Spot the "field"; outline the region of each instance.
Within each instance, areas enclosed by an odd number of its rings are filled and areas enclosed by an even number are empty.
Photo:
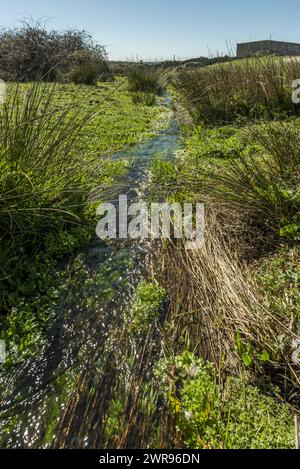
[[[293,448],[295,444],[294,417],[299,414],[300,367],[292,359],[300,333],[299,282],[299,220],[300,108],[291,101],[291,81],[300,75],[299,61],[268,57],[202,67],[195,71],[161,70],[156,66],[132,65],[123,76],[110,81],[93,81],[93,69],[76,69],[76,82],[85,76],[89,84],[31,82],[9,83],[7,103],[0,109],[1,163],[0,217],[1,221],[1,321],[0,338],[6,343],[7,355],[0,374],[1,406],[1,446],[35,448],[183,448],[198,449]],[[96,209],[100,202],[113,199],[123,190],[146,194],[148,201],[205,203],[205,245],[201,250],[187,251],[182,240],[123,243],[95,239]],[[141,158],[146,158],[146,171]]]
[[[2,181],[0,202],[1,232],[1,317],[5,324],[0,337],[11,344],[9,356],[27,353],[35,341],[32,336],[38,337],[51,315],[47,313],[55,294],[56,268],[64,259],[93,238],[95,231],[96,204],[110,192],[120,178],[125,176],[131,164],[130,156],[117,161],[110,158],[113,153],[149,138],[165,125],[166,113],[164,108],[134,104],[125,78],[112,83],[100,83],[96,86],[33,83],[8,86],[8,102],[1,114],[1,177]],[[15,360],[8,358],[6,365]],[[11,111],[17,107],[18,112]]]
[[[299,407],[299,370],[291,361],[294,341],[299,334],[299,268],[300,264],[299,237],[299,109],[291,101],[292,82],[299,73],[298,61],[274,57],[265,57],[232,62],[173,74],[171,90],[178,119],[185,124],[184,148],[178,152],[175,166],[162,162],[153,164],[153,178],[159,195],[163,190],[170,201],[189,201],[205,203],[206,213],[206,246],[201,252],[189,254],[181,250],[177,243],[164,251],[166,271],[162,274],[162,283],[171,299],[169,320],[175,324],[176,333],[168,347],[173,351],[164,365],[162,376],[168,376],[165,392],[169,397],[169,408],[177,423],[178,436],[190,448],[256,448],[293,447],[293,413],[297,414]],[[269,432],[281,413],[285,428],[278,422],[279,431]],[[243,399],[236,401],[231,393],[241,393]],[[268,424],[262,420],[268,413]],[[247,436],[243,441],[241,427]],[[176,276],[176,285],[171,281]]]

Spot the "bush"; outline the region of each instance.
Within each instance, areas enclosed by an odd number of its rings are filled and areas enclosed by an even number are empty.
[[[17,28],[5,30],[0,33],[0,76],[3,80],[10,81],[20,81],[27,82],[39,79],[46,81],[66,80],[70,71],[77,67],[83,66],[90,63],[94,63],[105,68],[108,75],[111,75],[106,58],[106,52],[103,46],[95,44],[90,36],[84,31],[71,30],[63,31],[49,31],[39,23],[30,23],[24,22],[21,26]]]

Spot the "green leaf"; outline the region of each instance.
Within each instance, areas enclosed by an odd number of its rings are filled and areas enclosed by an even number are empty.
[[[263,362],[268,362],[270,360],[270,356],[268,352],[267,351],[263,351],[261,355],[260,356],[260,360]]]
[[[251,356],[247,353],[245,353],[242,358],[243,360],[243,362],[246,367],[250,367],[252,365],[253,361]]]

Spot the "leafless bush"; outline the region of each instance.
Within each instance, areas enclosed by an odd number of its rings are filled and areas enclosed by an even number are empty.
[[[98,44],[95,44],[90,35],[84,31],[73,30],[59,31],[54,30],[48,31],[46,27],[39,22],[29,22],[23,21],[19,27],[0,31],[0,74],[1,78],[7,81],[32,81],[39,78],[45,81],[51,81],[60,80],[67,81],[70,73],[76,68],[80,66],[92,64],[97,64],[102,66],[108,76],[112,75],[107,62],[107,55],[104,47]]]

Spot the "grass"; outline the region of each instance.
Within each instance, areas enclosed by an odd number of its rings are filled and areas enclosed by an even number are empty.
[[[219,204],[229,205],[237,211],[241,211],[252,218],[252,224],[256,223],[262,230],[267,229],[269,233],[273,232],[278,239],[281,235],[296,239],[299,235],[298,228],[300,203],[298,177],[300,160],[299,155],[299,148],[300,136],[298,126],[282,123],[274,123],[256,126],[247,133],[247,138],[250,142],[252,152],[240,150],[239,158],[229,159],[228,164],[215,170],[207,171],[207,179],[198,183],[207,199]],[[193,175],[192,185],[197,183],[197,176]]]
[[[70,74],[69,80],[75,84],[96,85],[98,81],[108,81],[112,79],[112,75],[108,74],[110,73],[106,64],[92,63],[84,64],[76,67]]]
[[[132,93],[134,103],[143,103],[149,106],[153,106],[156,102],[156,97],[162,95],[166,86],[166,81],[163,76],[163,71],[158,66],[152,65],[135,64],[128,66],[126,73],[129,85],[129,89]]]
[[[300,72],[300,64],[298,60],[291,58],[269,56],[246,59],[220,64],[213,65],[193,71],[181,71],[174,77],[174,83],[195,122],[204,121],[211,124],[216,124],[232,122],[239,119],[273,118],[277,116],[283,116],[294,115],[299,109],[291,101],[291,82],[298,77]]]
[[[223,233],[228,228],[227,236],[234,243],[234,239],[239,243],[241,250],[249,241],[256,251],[270,249],[271,244],[286,242],[295,243],[299,237],[299,185],[298,181],[299,165],[299,121],[282,122],[268,122],[236,128],[232,126],[214,128],[206,128],[202,125],[196,127],[186,135],[186,149],[179,153],[175,168],[168,162],[152,168],[154,181],[157,185],[157,193],[164,189],[167,194],[184,200],[189,199],[199,202],[204,202],[209,206],[214,207],[223,221]],[[232,223],[232,216],[236,218],[237,223]]]
[[[70,255],[80,247],[88,243],[93,236],[96,223],[91,193],[103,198],[119,177],[124,175],[129,166],[128,159],[112,160],[109,155],[151,136],[156,129],[165,126],[165,109],[133,104],[126,80],[122,79],[112,83],[100,83],[96,86],[33,83],[29,84],[8,84],[8,101],[0,110],[1,159],[0,166],[1,189],[0,193],[1,247],[0,303],[3,324],[1,336],[12,345],[13,337],[15,342],[11,356],[11,364],[19,357],[26,357],[34,350],[53,315],[57,296],[61,290],[59,271]]]
[[[127,71],[127,75],[129,86],[130,91],[134,92],[138,92],[149,93],[158,95],[162,94],[164,88],[162,81],[162,72],[159,67],[154,66],[140,65],[139,64],[129,66]]]
[[[165,288],[173,298],[169,319],[175,322],[177,330],[176,338],[169,348],[181,350],[182,342],[203,357],[213,362],[221,370],[228,367],[231,373],[243,366],[250,367],[255,375],[263,374],[261,358],[267,358],[278,371],[275,379],[275,369],[271,373],[276,382],[282,376],[281,387],[291,400],[295,389],[300,383],[289,368],[293,335],[299,334],[299,306],[295,298],[299,292],[296,285],[297,255],[294,262],[279,254],[281,249],[293,250],[299,238],[299,125],[297,119],[278,122],[267,121],[235,127],[231,125],[212,128],[201,124],[185,131],[185,149],[178,153],[176,162],[156,164],[152,171],[158,194],[165,193],[169,200],[206,202],[206,247],[197,253],[188,254],[175,244],[165,254]],[[286,372],[294,384],[286,386],[284,376]],[[286,278],[283,270],[290,264],[291,268]],[[279,291],[269,290],[270,286],[277,286]],[[242,345],[238,346],[238,336],[242,336]],[[178,281],[175,286],[172,281],[175,275]]]
[[[86,202],[91,185],[88,176],[88,168],[91,163],[91,155],[86,154],[79,137],[80,131],[91,117],[92,113],[79,117],[76,107],[58,109],[54,107],[55,88],[34,84],[24,92],[19,88],[11,88],[8,101],[4,106],[0,115],[1,151],[1,175],[2,183],[0,212],[2,233],[1,239],[2,253],[22,245],[23,249],[29,244],[43,236],[49,231],[56,230],[65,224],[76,224],[80,219],[80,211]],[[2,267],[6,265],[4,260]]]
[[[300,334],[298,272],[299,268],[298,249],[300,223],[299,216],[299,109],[291,102],[292,80],[299,75],[299,61],[267,56],[205,67],[196,71],[180,71],[173,75],[173,98],[181,116],[188,111],[193,121],[185,120],[183,149],[178,152],[175,162],[156,161],[152,168],[152,178],[156,194],[163,195],[170,201],[204,202],[206,206],[205,248],[196,252],[186,252],[180,243],[174,242],[162,250],[163,258],[155,267],[161,268],[161,284],[168,293],[170,304],[167,323],[172,324],[172,333],[166,332],[165,353],[170,361],[187,350],[204,360],[208,368],[213,364],[215,369],[209,381],[201,375],[198,385],[193,380],[181,381],[173,367],[166,373],[176,392],[164,396],[169,413],[173,413],[176,422],[169,421],[165,435],[171,432],[170,445],[184,444],[191,448],[293,447],[293,421],[289,405],[299,414],[299,376],[291,361],[293,339]],[[281,417],[286,422],[282,434],[278,426]],[[270,397],[270,385],[278,386],[276,393]],[[275,431],[269,432],[269,423]],[[246,376],[239,380],[235,376]],[[267,413],[269,420],[263,420]]]

